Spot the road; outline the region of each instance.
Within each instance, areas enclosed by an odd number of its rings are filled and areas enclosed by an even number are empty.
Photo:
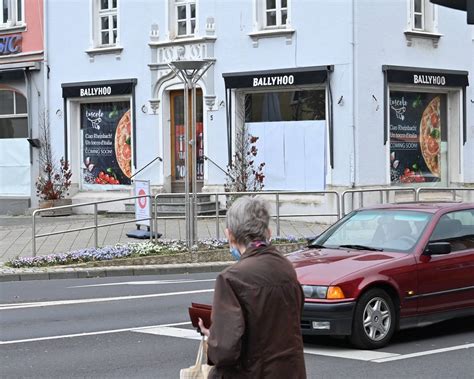
[[[211,303],[216,273],[204,274],[62,280],[0,283],[0,378],[178,378],[179,369],[193,364],[200,337],[189,325],[187,308],[191,301]],[[474,318],[467,318],[425,328],[400,332],[388,347],[375,351],[352,350],[345,340],[327,338],[305,339],[305,356],[308,378],[474,378]]]

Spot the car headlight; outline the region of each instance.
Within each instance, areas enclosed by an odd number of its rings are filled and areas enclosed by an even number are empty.
[[[305,298],[316,299],[327,299],[331,300],[344,299],[345,296],[341,288],[336,286],[322,286],[302,285],[303,290]]]
[[[322,299],[326,299],[327,292],[328,290],[328,286],[319,286],[303,285],[302,287],[305,297],[305,298]]]

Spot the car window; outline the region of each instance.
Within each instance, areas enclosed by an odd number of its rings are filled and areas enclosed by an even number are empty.
[[[412,249],[417,242],[428,223],[432,215],[424,212],[399,210],[378,209],[376,210],[368,210],[356,211],[315,240],[315,244],[322,245],[326,247],[337,247],[341,245],[360,245],[372,248],[393,251],[406,252]]]
[[[442,216],[438,222],[430,238],[430,242],[449,242],[451,245],[451,251],[460,251],[468,249],[474,249],[474,210],[465,210],[461,211],[457,211],[448,213]]]

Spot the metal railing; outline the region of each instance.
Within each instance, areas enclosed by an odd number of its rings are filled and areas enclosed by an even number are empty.
[[[55,207],[40,209],[36,209],[32,214],[32,244],[33,256],[36,256],[37,251],[36,244],[36,240],[37,238],[82,231],[94,229],[94,247],[98,249],[98,229],[105,227],[150,220],[150,240],[152,240],[154,233],[154,219],[151,212],[152,208],[151,202],[152,200],[152,195],[142,195],[136,196],[93,202],[75,204]],[[94,206],[94,226],[89,226],[40,234],[36,235],[36,215],[46,212],[53,212],[56,210],[62,210],[82,207],[87,206]],[[108,203],[138,199],[147,197],[149,200],[150,218],[134,219],[103,224],[98,224],[98,205]]]
[[[416,199],[416,189],[411,187],[389,187],[385,188],[377,188],[355,189],[348,190],[344,191],[341,195],[341,218],[350,212],[346,212],[346,196],[351,195],[351,211],[355,209],[364,207],[364,194],[378,194],[379,198],[378,204],[390,203],[390,194],[397,192],[404,192],[413,195],[413,201],[417,200]],[[355,205],[356,199],[356,194],[358,199],[357,206]]]
[[[444,193],[448,192],[451,194],[453,202],[454,201],[456,201],[458,192],[466,192],[470,193],[474,195],[474,188],[460,187],[421,187],[416,189],[416,201],[421,201],[421,197],[422,193],[444,192]]]
[[[198,197],[209,196],[214,198],[215,207],[214,210],[214,215],[197,215],[196,219],[215,219],[216,233],[216,238],[220,239],[220,228],[219,223],[220,219],[226,217],[220,214],[222,210],[219,205],[221,198],[226,203],[228,197],[253,196],[269,196],[274,197],[275,205],[275,214],[271,216],[276,221],[276,236],[279,237],[281,232],[281,224],[280,222],[282,218],[317,217],[333,217],[340,218],[340,204],[339,193],[336,191],[264,191],[252,192],[208,192],[196,194]],[[335,211],[330,213],[301,213],[281,214],[280,210],[281,206],[281,196],[324,196],[328,195],[334,197]],[[158,220],[169,220],[184,219],[185,215],[167,216],[158,216],[158,206],[167,203],[159,203],[159,198],[164,196],[181,198],[185,195],[181,193],[168,194],[160,193],[155,195],[154,202],[155,225],[158,229]]]

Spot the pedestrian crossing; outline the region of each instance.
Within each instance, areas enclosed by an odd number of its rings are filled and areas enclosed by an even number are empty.
[[[305,346],[304,351],[305,355],[311,355],[324,356],[345,359],[349,359],[374,363],[382,363],[424,356],[449,352],[459,350],[470,349],[474,348],[474,343],[465,343],[460,345],[402,354],[403,353],[386,352],[378,350],[361,350],[350,348],[331,346]],[[142,333],[160,336],[179,338],[190,340],[199,340],[203,337],[194,329],[185,328],[165,325],[161,326],[142,328],[136,328],[130,331],[137,333]]]

